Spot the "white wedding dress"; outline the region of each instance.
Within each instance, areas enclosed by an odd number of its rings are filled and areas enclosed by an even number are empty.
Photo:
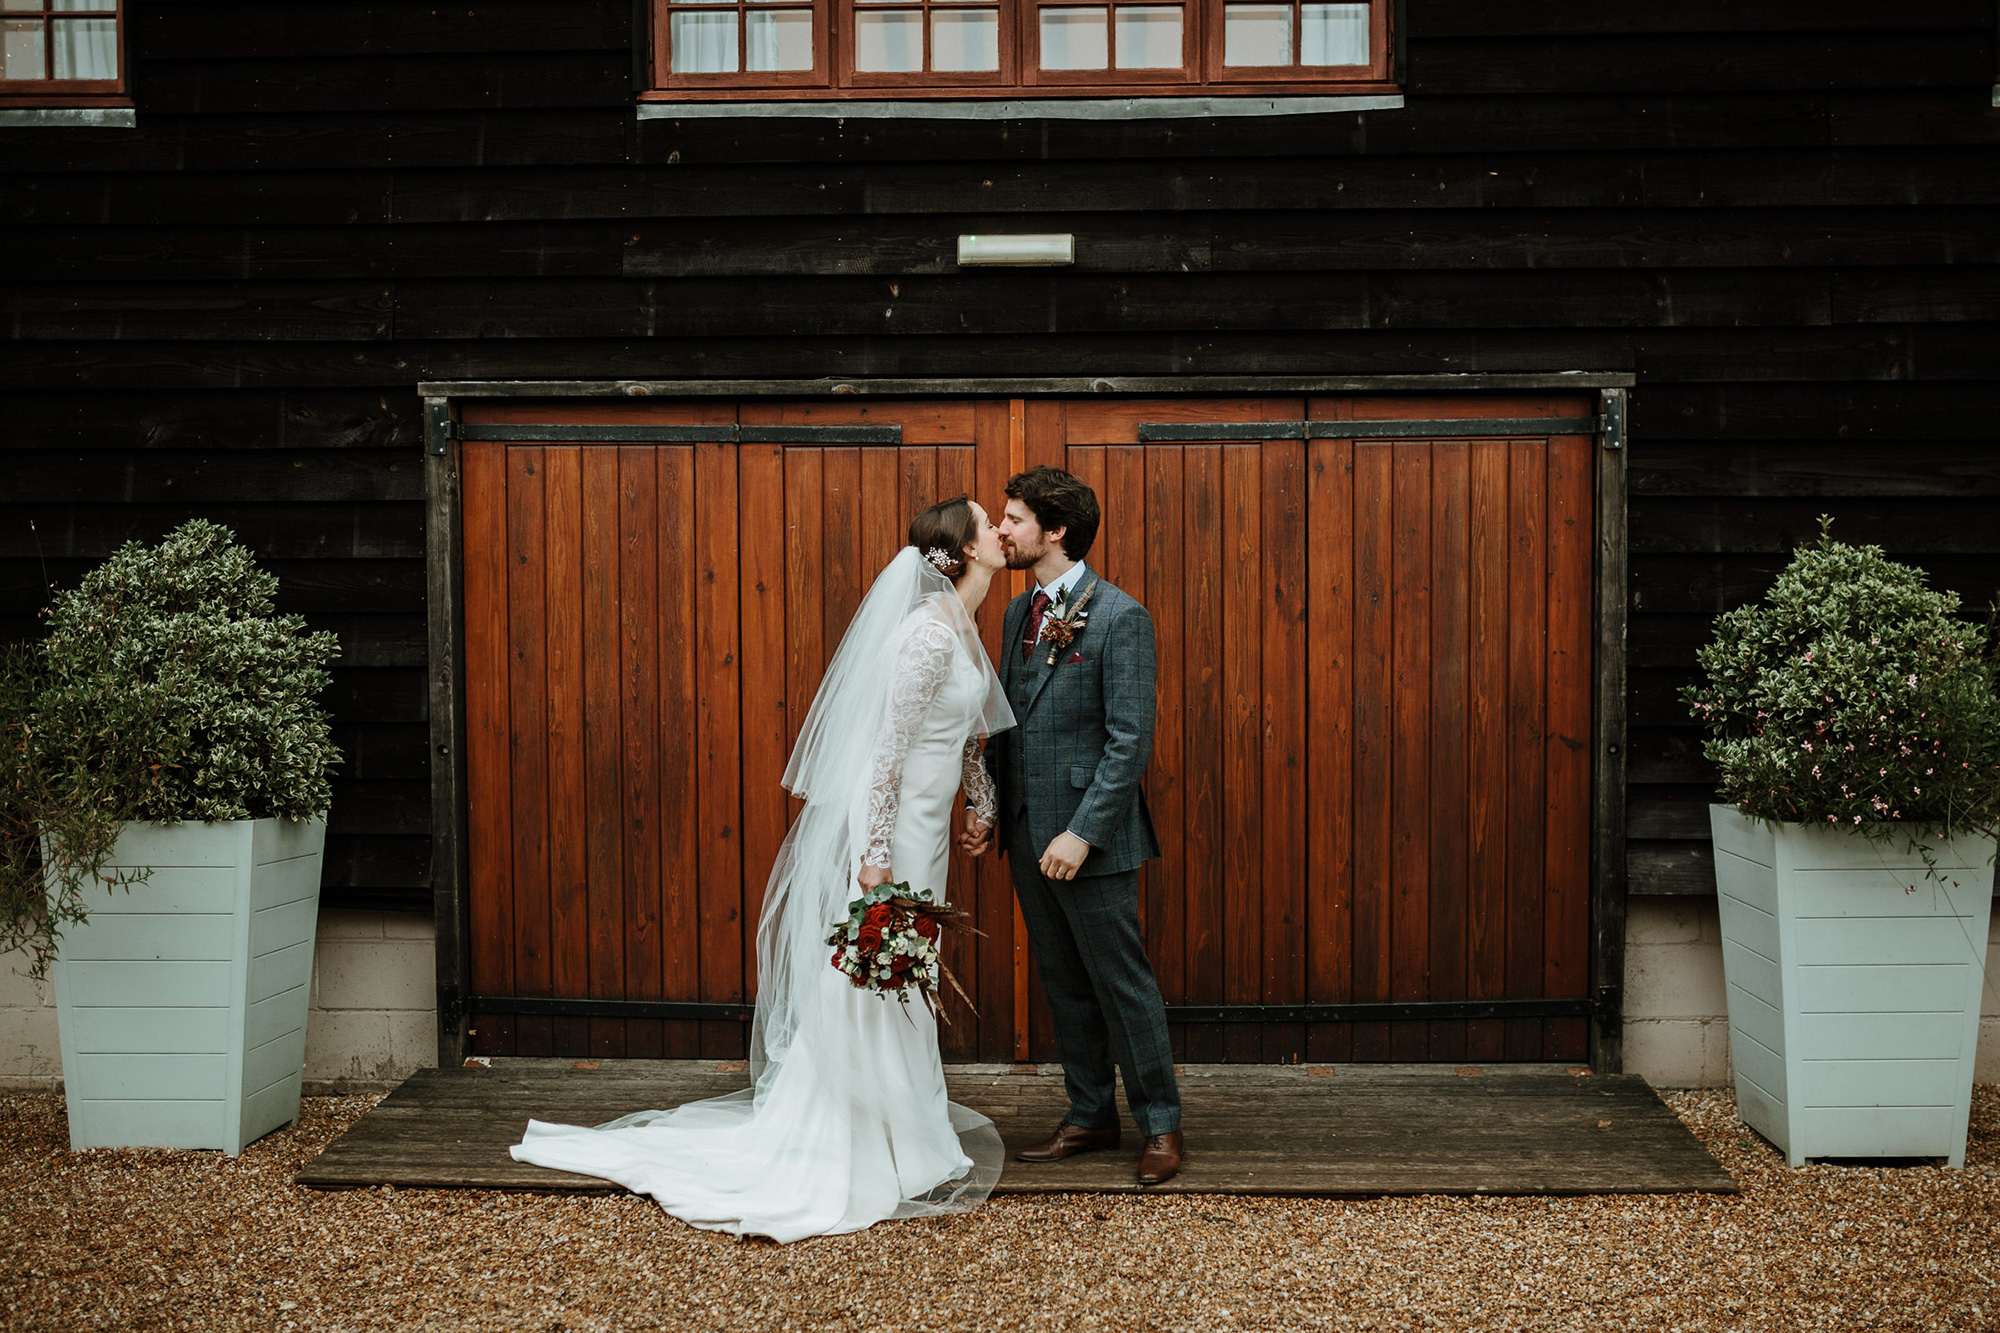
[[[904,1003],[856,988],[832,966],[827,935],[858,891],[860,865],[888,866],[896,879],[945,895],[953,800],[962,787],[981,820],[993,823],[994,794],[980,755],[980,738],[1013,724],[1003,693],[961,601],[943,577],[907,548],[877,578],[829,667],[785,774],[786,786],[806,799],[772,866],[758,938],[759,994],[750,1050],[753,1086],[726,1096],[628,1115],[593,1128],[530,1121],[515,1159],[609,1180],[654,1197],[666,1211],[698,1227],[785,1240],[858,1230],[886,1219],[964,1211],[982,1202],[999,1178],[1003,1147],[990,1120],[947,1100],[935,1020],[919,999]]]

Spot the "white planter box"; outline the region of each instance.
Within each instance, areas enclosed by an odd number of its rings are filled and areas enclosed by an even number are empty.
[[[149,880],[127,891],[86,885],[87,923],[64,933],[53,972],[72,1148],[115,1146],[218,1148],[234,1156],[256,1138],[296,1119],[299,1104],[325,821],[262,820],[170,825],[126,824],[110,864],[153,869]]]
[[[1901,837],[1883,844],[1837,828],[1754,821],[1731,807],[1710,805],[1738,1116],[1786,1153],[1793,1167],[1815,1157],[1946,1157],[1955,1168],[1964,1162],[1994,873],[1992,839],[1972,837],[1937,845],[1934,876]]]

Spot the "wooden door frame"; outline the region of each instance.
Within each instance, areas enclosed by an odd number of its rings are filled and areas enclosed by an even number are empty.
[[[990,398],[1120,396],[1183,397],[1394,393],[1438,397],[1532,391],[1597,392],[1595,497],[1590,882],[1590,1061],[1598,1073],[1622,1073],[1623,978],[1627,883],[1625,858],[1627,545],[1625,445],[1630,373],[1573,372],[1546,374],[1321,376],[1220,375],[1159,377],[790,379],[655,381],[443,381],[418,384],[424,403],[428,641],[427,675],[431,752],[432,884],[435,924],[439,1064],[454,1067],[466,1057],[470,967],[461,504],[458,419],[463,402],[494,399],[879,398]]]

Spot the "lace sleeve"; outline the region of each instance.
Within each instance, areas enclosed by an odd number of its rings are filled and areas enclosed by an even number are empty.
[[[984,827],[991,828],[996,821],[997,805],[995,788],[984,762],[980,738],[976,735],[967,737],[963,754],[962,773],[962,785],[972,819]]]
[[[891,848],[897,819],[903,762],[929,708],[948,677],[955,640],[953,629],[941,622],[928,619],[912,631],[897,662],[882,733],[870,770],[867,827],[868,842],[861,864],[887,869],[891,866]]]

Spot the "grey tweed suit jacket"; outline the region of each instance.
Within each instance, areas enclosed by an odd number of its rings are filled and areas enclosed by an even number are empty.
[[[1140,786],[1152,749],[1156,707],[1156,648],[1151,615],[1135,600],[1087,568],[1074,587],[1078,600],[1092,583],[1082,631],[1048,663],[1049,647],[1040,644],[1024,664],[1019,648],[1033,591],[1014,597],[1004,613],[1001,675],[1017,724],[989,742],[988,759],[999,793],[1000,846],[1006,849],[1023,821],[1032,847],[1041,848],[1068,829],[1093,847],[1080,873],[1098,875],[1132,871],[1161,852]]]

